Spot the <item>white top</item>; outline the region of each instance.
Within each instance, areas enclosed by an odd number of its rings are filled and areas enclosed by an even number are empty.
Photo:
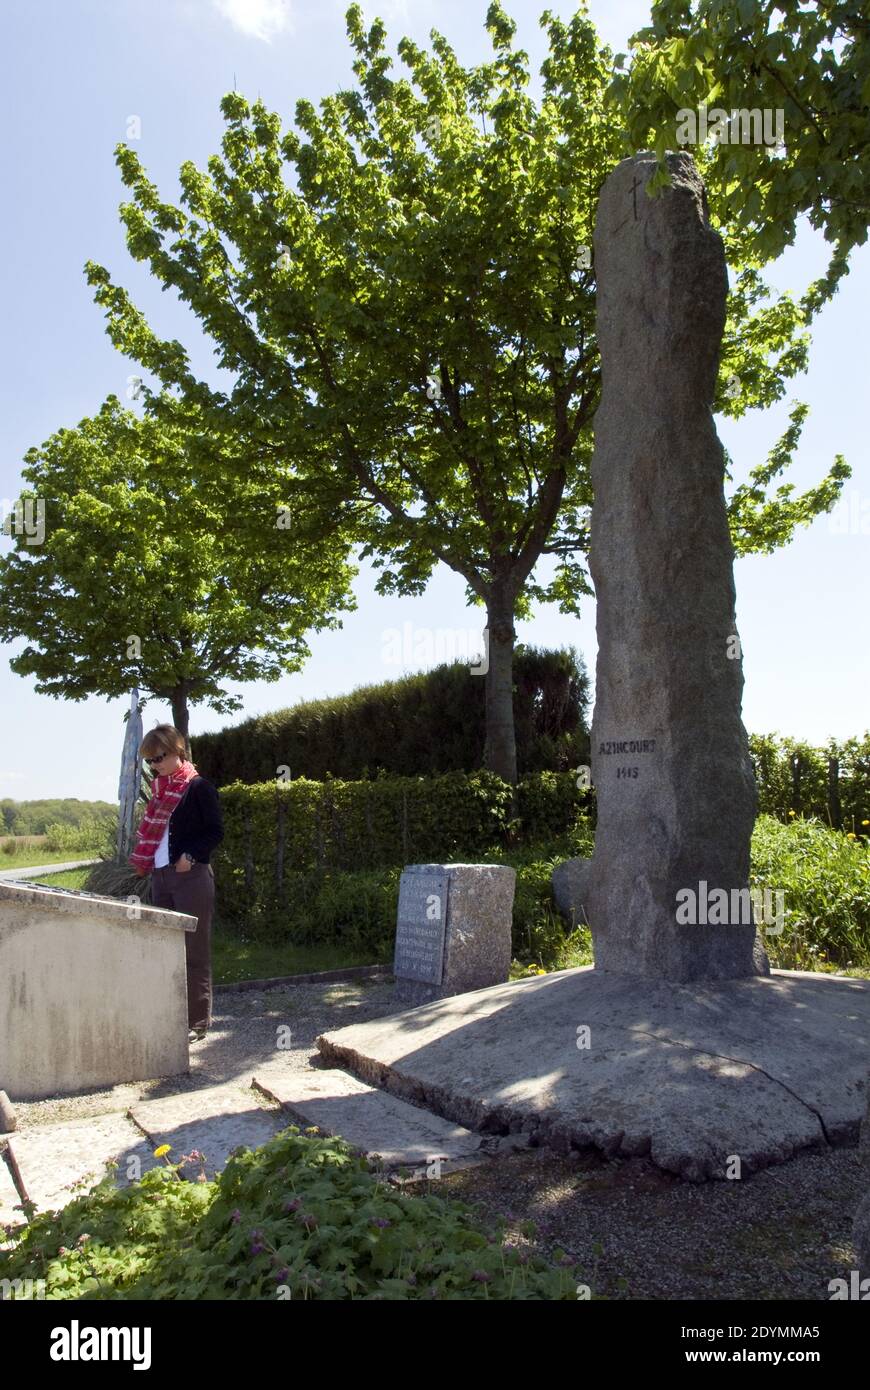
[[[168,822],[162,838],[155,852],[154,863],[154,868],[166,867],[169,863],[169,824]]]

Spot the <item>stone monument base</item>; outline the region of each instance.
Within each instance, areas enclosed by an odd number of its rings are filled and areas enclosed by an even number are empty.
[[[505,984],[437,1001],[394,1016],[347,1027],[318,1037],[318,1047],[328,1061],[469,1129],[491,1133],[531,1131],[539,1143],[565,1150],[593,1147],[609,1155],[648,1155],[655,1165],[693,1181],[740,1176],[786,1160],[800,1150],[858,1141],[870,1052],[870,981],[785,971],[739,980],[682,985],[596,971],[591,967]]]

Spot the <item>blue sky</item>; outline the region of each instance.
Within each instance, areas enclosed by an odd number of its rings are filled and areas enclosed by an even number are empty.
[[[176,199],[178,167],[187,158],[201,165],[218,147],[223,128],[218,101],[234,85],[249,97],[260,95],[289,122],[298,98],[317,99],[354,81],[343,18],[346,5],[315,0],[32,0],[5,8],[1,27],[7,60],[2,100],[5,213],[0,228],[4,318],[0,380],[0,498],[15,498],[25,449],[94,412],[111,391],[123,398],[134,366],[112,349],[82,271],[87,258],[106,264],[160,332],[197,347],[195,322],[156,287],[127,253],[116,209],[124,194],[113,159],[114,146],[128,137],[130,116],[142,121],[136,149],[164,196]],[[818,741],[862,732],[866,726],[870,660],[866,618],[870,514],[868,467],[866,309],[870,287],[870,246],[856,254],[851,274],[815,327],[810,369],[778,409],[736,423],[719,420],[720,433],[735,462],[737,482],[763,457],[786,424],[789,399],[805,399],[812,408],[791,480],[802,488],[821,478],[836,453],[843,453],[853,468],[845,510],[836,519],[820,518],[783,552],[737,561],[738,623],[744,647],[744,721],[752,731],[778,731]],[[482,612],[465,608],[463,581],[443,568],[420,599],[386,599],[375,595],[367,569],[357,579],[358,608],[340,631],[312,636],[312,658],[304,670],[277,683],[245,686],[243,717],[397,676],[425,665],[423,632],[480,630]],[[116,798],[126,700],[67,702],[39,696],[6,665],[16,647],[4,649],[0,678],[4,738],[0,759],[0,796]],[[467,64],[487,57],[486,0],[393,0],[363,8],[385,20],[392,42],[405,33],[425,44],[432,26],[445,34]],[[589,599],[579,621],[542,606],[518,636],[541,646],[575,645],[595,671],[595,604]],[[775,288],[800,291],[825,265],[825,243],[806,229],[767,277]],[[590,10],[603,39],[618,50],[647,19],[649,6],[636,0],[592,0]],[[519,26],[518,37],[536,68],[545,51],[537,19],[546,3],[507,4]],[[411,659],[403,666],[390,661],[389,632],[399,630]],[[198,706],[192,720],[193,731],[218,728],[228,721]],[[168,709],[152,701],[145,710],[145,726],[169,718]],[[193,359],[203,375],[211,370],[209,349],[202,344]],[[567,19],[575,7],[557,0],[548,7]]]

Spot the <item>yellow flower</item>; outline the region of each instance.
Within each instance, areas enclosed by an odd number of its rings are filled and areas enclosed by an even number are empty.
[[[171,1151],[171,1145],[165,1144],[157,1148],[154,1152],[154,1158],[161,1158]]]
[[[865,819],[860,823],[865,826],[870,825],[870,820]]]
[[[789,816],[795,817],[796,813],[794,810],[789,810]]]
[[[855,834],[851,832],[847,834],[846,838],[852,839],[856,839],[856,835]]]
[[[306,1127],[305,1132],[309,1134],[315,1134],[319,1133],[319,1127],[315,1126]]]

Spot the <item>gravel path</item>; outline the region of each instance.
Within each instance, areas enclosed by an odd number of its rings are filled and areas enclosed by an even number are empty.
[[[587,1153],[564,1157],[542,1149],[498,1158],[487,1164],[441,1178],[429,1190],[471,1202],[482,1215],[506,1219],[514,1240],[552,1253],[561,1248],[579,1261],[594,1293],[612,1298],[681,1300],[696,1299],[828,1300],[830,1279],[847,1276],[857,1263],[851,1240],[851,1220],[868,1181],[856,1148],[805,1154],[744,1180],[696,1185],[680,1182],[643,1159],[609,1160]],[[355,981],[329,984],[303,984],[255,993],[241,991],[217,995],[213,1028],[205,1041],[191,1046],[191,1072],[187,1076],[115,1087],[102,1092],[17,1105],[20,1126],[27,1127],[122,1111],[137,1100],[179,1094],[218,1084],[234,1084],[249,1094],[251,1077],[274,1067],[307,1069],[318,1054],[313,1042],[320,1032],[399,1011],[391,983]],[[521,1231],[521,1222],[536,1222],[535,1234]]]
[[[868,1181],[855,1148],[798,1156],[788,1163],[740,1181],[688,1184],[664,1174],[645,1160],[606,1160],[586,1155],[563,1158],[540,1150],[499,1159],[498,1165],[446,1177],[440,1185],[441,1193],[470,1201],[489,1216],[506,1218],[515,1239],[551,1254],[560,1249],[574,1256],[586,1271],[586,1281],[595,1293],[611,1298],[652,1299],[829,1300],[828,1282],[857,1268],[851,1233],[853,1216]],[[538,1225],[535,1239],[528,1242],[519,1231],[519,1221],[531,1219]]]

